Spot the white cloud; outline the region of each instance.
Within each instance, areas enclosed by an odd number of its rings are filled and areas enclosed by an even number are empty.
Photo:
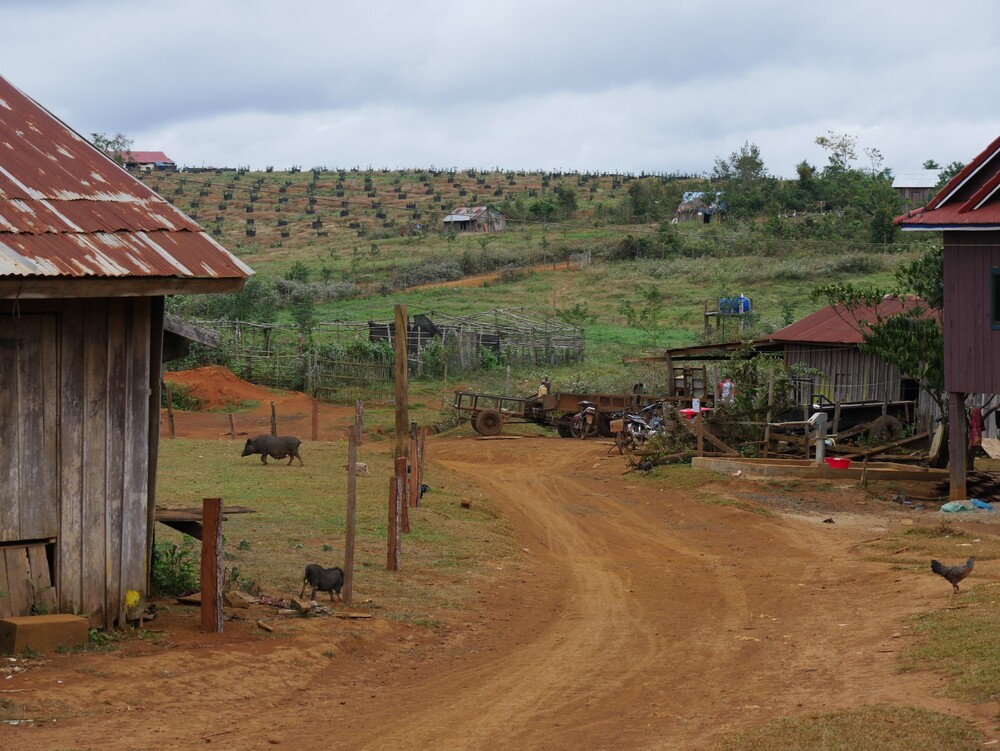
[[[136,148],[162,150],[184,165],[314,166],[467,166],[649,172],[703,172],[748,140],[758,145],[771,172],[789,176],[802,158],[821,165],[826,157],[813,140],[829,130],[858,135],[859,145],[877,147],[896,170],[912,169],[927,159],[967,161],[997,135],[1000,107],[992,82],[1000,51],[994,40],[1000,6],[988,0],[941,5],[927,1],[872,3],[848,0],[836,4],[723,0],[708,6],[662,1],[521,0],[487,3],[448,0],[360,2],[230,0],[161,2],[108,0],[44,3],[0,0],[0,26],[16,30],[0,49],[0,73],[82,133],[122,131],[134,139]]]

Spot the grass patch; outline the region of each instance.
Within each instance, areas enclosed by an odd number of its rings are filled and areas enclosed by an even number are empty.
[[[713,493],[705,492],[697,492],[694,497],[700,502],[725,507],[730,507],[772,518],[776,518],[778,515],[767,508],[754,503],[718,495]]]
[[[965,751],[979,745],[984,739],[971,725],[953,717],[920,709],[879,704],[844,712],[818,713],[774,720],[754,730],[730,736],[712,747],[713,751],[802,751],[813,749],[828,751],[912,751],[916,749],[933,749],[937,751]]]
[[[310,442],[305,466],[266,465],[240,458],[238,445],[226,440],[178,439],[161,443],[157,490],[160,503],[170,507],[199,506],[203,497],[223,497],[224,503],[252,507],[256,513],[229,516],[223,527],[223,552],[230,572],[238,572],[239,581],[254,581],[266,592],[286,596],[300,593],[303,568],[310,563],[342,567],[346,516],[346,441]],[[417,624],[438,622],[444,603],[468,603],[481,583],[494,575],[496,566],[515,567],[521,554],[514,535],[486,498],[479,498],[472,509],[461,509],[459,493],[464,483],[445,469],[428,464],[425,480],[431,487],[418,508],[409,509],[411,532],[402,539],[402,572],[386,571],[388,496],[392,452],[362,447],[358,459],[369,464],[371,475],[357,477],[357,495],[354,591],[356,602],[370,601],[382,614]],[[158,525],[157,542],[183,544],[180,534]]]
[[[900,671],[935,670],[949,676],[948,695],[975,702],[994,701],[1000,697],[1000,641],[997,637],[996,614],[1000,601],[1000,593],[995,586],[983,585],[961,595],[958,608],[936,610],[910,618],[913,633],[924,637],[920,643],[909,648],[901,657]]]

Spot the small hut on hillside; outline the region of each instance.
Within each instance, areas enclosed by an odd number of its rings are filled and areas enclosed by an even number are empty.
[[[28,614],[39,599],[52,611],[85,615],[94,627],[120,626],[143,606],[148,583],[155,501],[156,458],[159,436],[160,379],[165,295],[238,291],[253,272],[188,218],[6,80],[0,82],[0,185],[0,445],[5,449],[0,475],[0,592],[0,617]],[[139,604],[126,608],[129,591],[139,593]]]
[[[458,231],[483,232],[498,232],[506,229],[506,217],[496,209],[488,206],[478,206],[476,207],[457,207],[442,220],[446,229],[454,229]]]

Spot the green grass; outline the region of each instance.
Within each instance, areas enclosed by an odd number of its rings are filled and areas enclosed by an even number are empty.
[[[241,579],[258,582],[266,591],[287,596],[299,593],[306,564],[343,565],[346,507],[346,442],[310,442],[302,450],[305,467],[273,463],[264,466],[255,457],[241,458],[239,441],[174,439],[162,441],[158,473],[158,503],[172,507],[199,506],[204,497],[222,497],[225,504],[251,506],[257,513],[229,516],[223,526],[225,563],[230,570],[238,569]],[[358,459],[368,463],[371,475],[357,477],[355,602],[365,602],[399,618],[421,623],[439,620],[443,602],[464,602],[490,575],[497,559],[515,567],[521,554],[511,531],[486,499],[479,499],[472,509],[460,508],[461,481],[436,465],[423,478],[431,487],[419,508],[409,509],[411,532],[402,538],[402,573],[386,571],[389,483],[392,450],[386,445],[372,451],[370,441],[360,448]],[[180,540],[180,535],[158,524],[158,539]]]
[[[732,735],[712,747],[712,751],[912,751],[918,749],[932,749],[936,751],[965,751],[979,746],[985,739],[969,724],[953,717],[920,709],[879,704],[850,711],[812,714],[777,719],[751,731]]]
[[[1000,603],[1000,594],[995,585],[978,585],[959,596],[954,607],[934,610],[911,618],[912,632],[923,637],[920,643],[909,648],[901,658],[900,669],[904,671],[933,670],[944,673],[949,679],[947,693],[962,700],[980,703],[1000,699],[1000,640],[997,635],[996,613]]]

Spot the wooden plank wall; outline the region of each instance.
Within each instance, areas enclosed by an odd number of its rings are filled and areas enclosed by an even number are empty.
[[[814,392],[825,396],[832,401],[880,401],[887,398],[891,401],[900,400],[902,379],[897,368],[874,355],[863,353],[856,347],[838,347],[834,345],[787,345],[787,363],[791,365],[800,363],[820,371],[822,375],[814,377]]]
[[[991,269],[1000,267],[1000,232],[982,231],[978,232],[945,232],[944,249],[945,304],[943,314],[943,327],[945,342],[945,387],[950,392],[1000,394],[1000,331],[991,328]]]
[[[0,415],[18,415],[16,427],[9,418],[0,422],[0,443],[19,447],[12,461],[0,463],[0,542],[56,538],[56,578],[59,612],[84,614],[95,627],[112,628],[125,622],[125,597],[127,590],[146,591],[149,488],[154,480],[149,472],[152,299],[146,297],[23,302],[20,322],[35,321],[20,339],[35,343],[22,345],[17,358],[0,356]],[[9,339],[0,318],[0,347]]]

